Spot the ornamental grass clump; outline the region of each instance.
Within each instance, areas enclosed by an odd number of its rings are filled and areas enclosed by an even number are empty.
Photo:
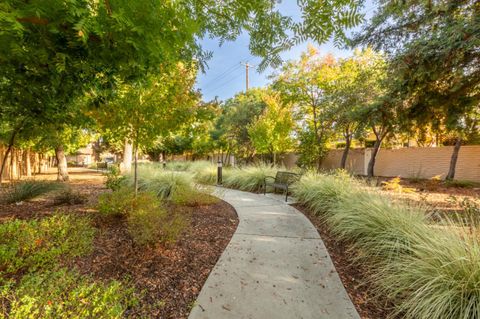
[[[295,185],[294,192],[298,200],[316,213],[323,213],[327,225],[338,239],[349,243],[357,257],[352,261],[364,264],[370,276],[372,284],[377,293],[388,297],[395,306],[395,314],[403,318],[414,319],[480,319],[480,234],[476,217],[470,220],[459,218],[434,224],[423,207],[409,205],[358,183],[349,178],[332,175],[317,175],[307,174]]]
[[[301,179],[292,186],[293,195],[298,201],[306,206],[316,214],[330,213],[332,208],[335,203],[354,191],[361,185],[343,171],[339,171],[334,174],[327,175],[310,172],[302,176]]]
[[[227,187],[247,191],[255,192],[259,191],[263,188],[264,182],[266,176],[275,176],[276,172],[281,169],[270,165],[258,164],[259,165],[248,166],[239,168],[235,168],[228,170],[224,173],[223,180],[223,185]]]
[[[341,240],[349,241],[360,252],[360,256],[369,259],[374,258],[376,263],[394,262],[400,257],[410,252],[412,245],[417,243],[424,236],[428,236],[431,230],[426,223],[427,216],[422,209],[401,203],[393,202],[390,198],[372,191],[358,189],[340,198],[333,203],[329,203],[330,211],[326,218],[334,234]]]
[[[193,192],[193,174],[189,172],[184,172],[168,171],[158,168],[158,166],[143,165],[138,168],[138,190],[144,192],[150,192],[155,194],[162,199],[168,199],[175,195],[176,192]],[[134,175],[132,173],[128,175],[123,184],[124,186],[133,187],[134,183]]]
[[[23,201],[35,198],[50,192],[63,189],[65,186],[64,184],[56,182],[44,181],[37,181],[31,180],[29,181],[23,181],[15,183],[11,188],[4,196],[3,201],[7,203],[14,203]]]
[[[404,318],[436,319],[453,318],[480,319],[480,238],[476,236],[470,236],[470,230],[460,231],[458,225],[451,225],[450,227],[430,228],[427,234],[422,234],[416,239],[414,234],[411,242],[416,242],[411,247],[410,251],[390,265],[388,271],[378,272],[377,279],[382,292],[395,301],[398,313]]]
[[[189,170],[194,174],[194,179],[196,183],[204,184],[209,185],[213,185],[217,183],[217,165],[206,161],[198,161],[192,163]],[[224,173],[229,169],[223,168]]]

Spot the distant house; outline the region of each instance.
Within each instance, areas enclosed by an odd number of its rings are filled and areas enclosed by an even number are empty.
[[[94,162],[94,151],[92,145],[93,144],[88,144],[87,146],[78,150],[73,154],[67,155],[67,161],[70,165],[81,166],[87,166]]]

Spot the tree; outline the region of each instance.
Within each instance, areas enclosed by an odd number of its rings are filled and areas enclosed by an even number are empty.
[[[313,165],[320,169],[322,160],[327,152],[327,143],[333,134],[334,118],[333,114],[334,106],[329,94],[333,88],[338,66],[331,55],[320,57],[316,49],[310,46],[308,51],[303,53],[299,61],[289,61],[286,65],[282,67],[280,74],[274,76],[273,88],[279,92],[283,100],[287,103],[292,103],[294,108],[296,121],[299,123],[298,133],[300,141],[300,150],[301,156],[300,161],[307,165]]]
[[[275,1],[263,0],[252,2],[237,0],[222,2],[212,0],[154,1],[140,0],[136,1],[122,0],[109,1],[75,0],[67,2],[59,0],[27,1],[5,0],[0,7],[0,104],[2,108],[2,121],[9,121],[8,153],[18,134],[32,123],[41,127],[49,127],[53,119],[59,127],[73,125],[70,114],[79,112],[74,101],[87,92],[97,95],[96,104],[107,105],[110,98],[127,86],[137,87],[142,79],[153,75],[168,74],[169,65],[196,60],[202,69],[210,54],[202,50],[198,40],[207,35],[219,38],[221,42],[234,39],[244,31],[249,32],[251,53],[263,58],[262,67],[281,63],[279,53],[309,38],[322,43],[333,37],[338,41],[345,38],[343,29],[358,25],[363,17],[357,13],[358,4],[341,0],[327,1],[301,0],[299,4],[304,19],[298,22],[280,13]]]
[[[245,158],[250,162],[256,152],[249,135],[248,128],[258,116],[262,114],[266,107],[266,104],[263,98],[265,90],[256,88],[243,93],[236,94],[233,98],[229,99],[222,105],[223,111],[218,120],[216,132],[213,134],[223,136],[224,142],[226,149],[222,149],[228,153],[233,152],[240,158]]]
[[[147,147],[152,145],[158,137],[176,129],[190,117],[194,108],[198,101],[198,95],[192,90],[195,80],[196,71],[190,66],[178,63],[158,76],[152,76],[135,83],[127,83],[118,85],[118,89],[115,93],[115,97],[91,112],[104,129],[108,129],[116,135],[118,139],[122,141],[127,140],[133,143],[135,158],[135,190],[137,190],[137,163],[139,147]]]
[[[334,79],[333,89],[329,92],[334,105],[335,123],[335,131],[341,131],[342,135],[345,140],[345,148],[341,160],[340,167],[344,169],[353,138],[360,135],[369,121],[368,117],[374,116],[374,110],[365,111],[382,95],[382,83],[385,79],[385,63],[383,57],[369,48],[364,50],[356,50],[353,57],[347,58],[339,61],[339,66],[338,73]],[[378,140],[384,133],[380,132],[376,132],[376,124],[373,130]],[[373,152],[377,153],[378,149]]]
[[[276,164],[276,155],[287,151],[293,147],[292,131],[294,124],[291,114],[291,107],[288,105],[283,105],[278,94],[266,93],[263,98],[266,105],[266,107],[262,114],[252,123],[248,127],[248,133],[253,145],[258,153],[270,153],[273,159],[273,164]]]
[[[407,119],[414,122],[416,126],[432,126],[436,129],[443,127],[448,131],[457,132],[458,136],[453,153],[447,179],[453,179],[456,161],[462,140],[463,130],[467,128],[465,117],[477,112],[480,104],[480,53],[479,49],[480,39],[477,35],[480,31],[480,2],[468,0],[450,1],[446,0],[432,1],[409,1],[380,1],[380,7],[370,22],[356,38],[354,43],[372,45],[376,48],[385,50],[389,55],[397,84],[394,88],[405,102],[402,111]]]

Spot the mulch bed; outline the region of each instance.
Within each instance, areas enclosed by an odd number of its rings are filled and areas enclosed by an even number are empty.
[[[235,210],[227,203],[220,201],[215,204],[207,206],[191,207],[185,213],[189,215],[190,225],[175,244],[165,245],[159,244],[153,247],[144,247],[136,245],[129,236],[124,221],[120,219],[98,220],[97,225],[100,231],[96,238],[94,251],[92,255],[79,259],[75,263],[82,273],[93,275],[97,279],[106,280],[115,279],[120,281],[130,277],[129,282],[135,286],[137,291],[143,291],[139,305],[127,311],[126,317],[139,318],[187,318],[191,308],[210,272],[227,245],[237,226],[238,220]]]
[[[187,215],[188,225],[176,243],[151,246],[137,246],[128,234],[125,220],[117,218],[102,218],[94,215],[93,207],[99,193],[106,191],[98,175],[95,181],[73,181],[70,186],[90,197],[86,204],[55,206],[52,197],[47,197],[18,204],[0,205],[0,223],[14,218],[25,219],[46,217],[57,211],[68,213],[89,214],[94,216],[94,225],[98,230],[94,243],[94,250],[92,254],[75,260],[66,266],[75,267],[82,273],[92,276],[95,280],[118,280],[134,286],[139,299],[139,304],[125,313],[126,318],[187,318],[190,311],[206,279],[230,240],[238,224],[238,217],[233,207],[222,201],[207,205],[192,207],[177,207],[182,213]]]
[[[337,271],[347,291],[359,314],[362,319],[383,319],[392,314],[392,305],[387,301],[374,296],[373,292],[373,288],[368,282],[367,268],[361,265],[352,263],[355,253],[347,243],[338,241],[320,217],[314,214],[300,204],[292,205],[302,212],[312,223],[317,229],[327,249]]]

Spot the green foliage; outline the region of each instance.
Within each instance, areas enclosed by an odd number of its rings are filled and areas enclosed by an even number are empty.
[[[74,190],[71,188],[66,188],[59,193],[54,197],[54,201],[55,205],[60,205],[64,204],[71,205],[81,204],[85,203],[88,199],[87,196],[79,192]]]
[[[244,93],[240,93],[229,99],[223,104],[223,112],[220,116],[216,125],[216,129],[213,133],[217,138],[218,148],[224,151],[235,153],[238,157],[247,158],[252,157],[255,150],[249,135],[248,128],[254,122],[256,118],[262,114],[266,107],[266,103],[263,99],[264,89],[252,89]]]
[[[378,293],[390,297],[395,304],[397,313],[405,318],[435,319],[446,318],[477,318],[480,310],[480,269],[477,265],[480,261],[480,236],[478,236],[478,225],[466,224],[460,226],[446,222],[439,225],[430,225],[426,211],[421,208],[408,205],[370,190],[365,186],[341,177],[317,175],[306,175],[296,184],[294,192],[300,202],[319,214],[323,214],[327,223],[338,238],[350,242],[357,252],[356,261],[367,265],[370,269],[372,281]]]
[[[298,122],[303,124],[298,128],[298,132],[300,143],[299,149],[301,157],[299,161],[306,166],[313,166],[319,168],[321,159],[325,156],[327,148],[327,143],[333,134],[334,112],[334,105],[326,96],[328,91],[332,90],[337,71],[337,67],[335,59],[330,55],[324,57],[320,57],[317,50],[310,46],[307,52],[303,53],[301,57],[298,61],[290,61],[283,66],[280,74],[277,75],[274,80],[273,88],[278,91],[285,102],[293,104],[296,111],[295,118]]]
[[[212,205],[218,203],[220,199],[212,195],[212,189],[207,185],[196,184],[192,189],[192,190],[187,192],[183,191],[179,192],[177,191],[174,195],[172,199],[173,203],[179,206],[187,206],[191,207],[204,206]]]
[[[129,233],[137,244],[142,245],[153,244],[160,241],[167,242],[175,241],[187,224],[185,217],[176,213],[172,209],[167,210],[162,204],[156,193],[144,191],[135,194],[132,188],[123,187],[116,191],[105,193],[100,195],[98,206],[97,206],[100,213],[105,216],[123,217],[126,218]]]
[[[8,203],[13,203],[31,199],[45,194],[54,191],[64,188],[64,184],[55,182],[43,181],[35,181],[32,180],[28,181],[23,181],[15,183],[11,188],[5,195],[4,201]]]
[[[30,271],[54,265],[58,262],[59,258],[65,259],[80,256],[88,253],[92,250],[94,231],[88,218],[70,215],[57,214],[40,220],[31,220],[29,221],[17,220],[10,221],[0,224],[0,273],[14,273],[20,270]]]
[[[59,318],[64,319],[77,318],[121,318],[127,308],[137,304],[132,288],[118,282],[114,281],[104,283],[65,269],[28,274],[22,278],[18,284],[7,283],[0,287],[0,299],[8,300],[8,306],[4,302],[0,307],[0,316],[13,319],[28,318]]]
[[[266,107],[262,114],[252,123],[248,127],[248,133],[251,141],[258,154],[272,154],[274,164],[276,164],[276,154],[285,152],[293,148],[293,140],[291,135],[294,124],[291,114],[292,110],[290,105],[284,105],[283,106],[278,94],[274,95],[270,93],[266,93],[263,97]]]
[[[145,192],[150,192],[162,199],[172,199],[177,193],[184,192],[193,192],[193,174],[189,172],[166,171],[154,165],[143,165],[138,168],[139,190]],[[132,174],[127,176],[126,185],[133,186],[134,181]]]
[[[112,192],[108,192],[100,194],[98,200],[97,208],[100,214],[106,216],[119,217],[128,215],[135,208],[136,204],[135,195],[131,188],[126,187],[122,187]],[[141,200],[145,199],[143,197],[145,193],[140,193],[137,198]]]
[[[121,173],[119,167],[115,166],[110,166],[107,173],[106,187],[114,191],[119,189],[124,181],[125,177],[121,175]]]
[[[138,202],[139,205],[127,215],[127,221],[129,233],[137,244],[142,245],[153,244],[160,241],[165,242],[175,242],[180,234],[185,228],[187,226],[187,222],[184,216],[177,214],[169,215],[165,208],[161,207],[160,202],[154,197],[150,197],[151,203],[146,205],[142,202]]]
[[[225,171],[223,177],[223,185],[227,187],[232,188],[238,189],[246,191],[256,192],[261,190],[264,184],[264,180],[266,176],[274,176],[279,168],[269,165],[261,164],[237,168],[235,168]]]

